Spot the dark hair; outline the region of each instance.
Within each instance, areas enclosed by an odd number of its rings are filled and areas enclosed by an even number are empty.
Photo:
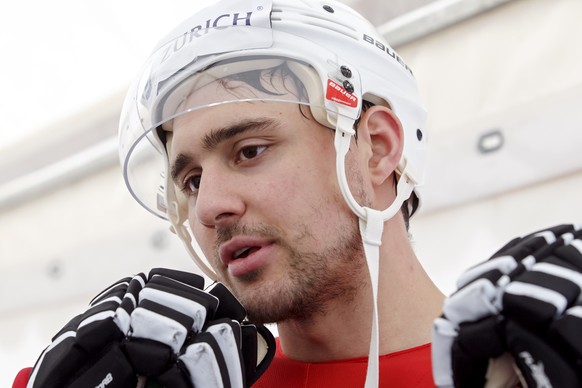
[[[293,95],[300,101],[308,101],[308,95],[304,85],[300,79],[293,73],[285,60],[281,65],[266,69],[252,70],[227,76],[218,80],[219,84],[229,91],[234,92],[238,87],[228,83],[228,81],[238,81],[243,83],[260,92],[273,96],[282,96],[289,93]],[[286,87],[281,93],[276,90],[277,86],[274,81],[277,79],[288,79],[292,80],[295,91]]]

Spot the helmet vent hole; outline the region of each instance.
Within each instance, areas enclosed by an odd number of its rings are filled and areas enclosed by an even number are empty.
[[[326,11],[330,13],[334,13],[334,9],[330,6],[329,5],[325,5],[324,4],[323,9]]]
[[[343,64],[340,68],[340,70],[343,76],[347,78],[351,78],[352,76],[352,72],[350,68],[344,65]]]
[[[504,144],[504,137],[502,132],[498,129],[494,129],[483,134],[479,137],[477,145],[478,151],[482,154],[486,154],[500,150]]]
[[[416,133],[418,141],[422,141],[423,137],[423,133],[422,133],[421,129],[417,129]]]
[[[354,93],[354,89],[355,91],[353,84],[347,80],[346,79],[343,83],[343,85],[345,89],[348,93]]]

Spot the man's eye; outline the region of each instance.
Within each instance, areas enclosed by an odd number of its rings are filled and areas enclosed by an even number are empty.
[[[240,160],[243,161],[252,159],[256,157],[260,154],[265,150],[266,150],[267,146],[247,146],[249,147],[245,147],[240,150]]]
[[[195,176],[188,177],[184,182],[184,191],[191,193],[197,192],[200,186],[201,179],[201,175],[193,175]]]

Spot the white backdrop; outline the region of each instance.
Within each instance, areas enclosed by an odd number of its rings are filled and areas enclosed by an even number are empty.
[[[429,273],[444,292],[452,292],[454,280],[463,269],[486,258],[512,237],[557,223],[582,221],[582,208],[578,201],[582,185],[582,170],[579,164],[579,152],[571,153],[582,141],[582,123],[573,108],[558,110],[573,105],[582,98],[582,60],[578,40],[582,33],[578,17],[582,12],[582,3],[578,0],[518,0],[402,47],[398,50],[415,72],[428,108],[431,145],[429,176],[424,192],[425,207],[411,222],[415,249]],[[44,193],[33,200],[0,213],[0,366],[0,386],[9,386],[18,369],[31,365],[54,333],[71,317],[82,309],[91,297],[111,282],[125,275],[158,266],[195,270],[179,241],[169,233],[166,224],[148,214],[132,201],[124,188],[118,167],[112,167],[80,179],[57,191]],[[484,155],[477,153],[476,143],[482,132],[498,128],[505,134],[506,143],[499,153]]]

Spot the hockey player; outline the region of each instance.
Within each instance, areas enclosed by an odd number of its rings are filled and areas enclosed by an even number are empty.
[[[549,323],[574,311],[582,283],[576,264],[549,263],[560,268],[552,273],[559,284],[574,284],[558,309],[535,321],[544,334],[516,323],[524,307],[549,303],[537,289],[549,286],[529,278],[536,262],[555,256],[554,247],[575,247],[579,229],[568,225],[518,240],[499,253],[503,260],[492,260],[465,275],[462,290],[449,299],[442,314],[444,298],[422,268],[409,242],[408,221],[421,202],[416,187],[423,182],[426,140],[425,115],[411,70],[364,18],[337,1],[224,0],[187,19],[160,42],[127,95],[120,126],[120,154],[126,183],[134,198],[151,213],[167,219],[205,275],[226,285],[243,307],[220,285],[205,293],[199,279],[189,274],[159,269],[118,282],[95,299],[88,310],[65,327],[42,354],[27,380],[30,386],[122,386],[154,384],[171,387],[220,386],[298,387],[374,387],[477,386],[486,383],[516,385],[516,375],[503,367],[515,359],[526,381],[562,382],[551,373],[527,372],[544,361],[545,344],[528,349],[526,343],[546,343]],[[569,371],[567,383],[578,384],[576,348],[557,348],[558,357],[567,356],[559,371]],[[555,334],[556,342],[571,342],[571,326],[580,327],[575,314],[573,323]],[[260,324],[277,322],[279,337],[276,348],[270,335]],[[534,293],[520,292],[519,282],[533,285]],[[431,339],[434,319],[434,356],[431,362]],[[529,335],[542,340],[529,341]]]

